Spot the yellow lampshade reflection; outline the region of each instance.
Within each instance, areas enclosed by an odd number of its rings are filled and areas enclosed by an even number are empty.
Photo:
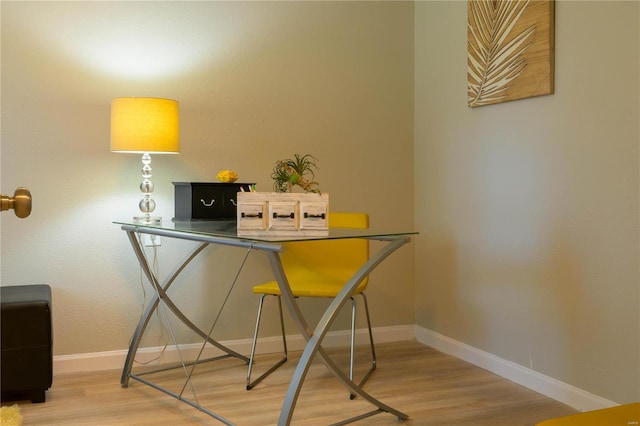
[[[179,117],[178,102],[170,99],[134,97],[126,98],[116,98],[112,100],[111,113],[111,151],[118,152],[159,153],[179,153]]]

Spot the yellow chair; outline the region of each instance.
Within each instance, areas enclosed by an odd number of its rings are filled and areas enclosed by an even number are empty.
[[[369,240],[353,238],[349,239],[310,241],[299,243],[293,242],[285,243],[285,249],[281,256],[283,266],[294,297],[318,297],[335,298],[344,285],[369,258]],[[281,302],[281,293],[276,280],[253,287],[253,292],[262,295],[260,299],[247,376],[247,390],[252,388],[275,370],[287,360],[287,350]],[[263,304],[265,296],[278,296],[283,345],[283,357],[267,371],[252,382],[251,375]],[[353,380],[356,304],[353,296],[361,295],[364,303],[372,357],[372,365],[360,383],[361,387],[376,368],[376,358],[367,301],[364,293],[369,279],[365,278],[351,296],[352,308],[349,379]],[[365,229],[369,227],[369,216],[365,213],[339,213],[329,212],[329,228],[356,228]]]
[[[640,425],[640,403],[633,403],[624,405],[581,413],[548,420],[539,423],[535,426],[619,426]]]

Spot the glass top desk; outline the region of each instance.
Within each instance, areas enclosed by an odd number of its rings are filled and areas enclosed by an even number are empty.
[[[165,221],[157,225],[141,225],[126,221],[115,221],[127,235],[144,274],[155,290],[155,296],[148,304],[135,330],[126,359],[121,379],[122,386],[127,387],[130,379],[138,380],[179,400],[230,426],[234,423],[194,401],[158,385],[132,372],[133,362],[145,330],[151,317],[161,303],[172,312],[185,325],[202,337],[204,345],[211,344],[225,353],[222,357],[236,357],[248,363],[248,358],[226,347],[211,337],[212,328],[208,333],[198,327],[177,307],[166,291],[191,261],[209,245],[217,245],[243,247],[247,249],[247,256],[253,249],[266,253],[275,279],[280,287],[283,300],[301,334],[307,342],[290,383],[277,425],[289,425],[306,375],[314,357],[318,355],[335,377],[353,394],[358,395],[376,407],[373,411],[350,418],[336,424],[345,424],[384,412],[392,414],[404,421],[408,416],[374,398],[346,376],[326,353],[321,344],[336,316],[360,282],[391,254],[410,241],[410,236],[418,233],[411,230],[357,229],[330,229],[328,236],[300,237],[241,237],[237,235],[236,220],[223,221]],[[293,241],[312,241],[346,238],[361,238],[385,242],[354,275],[344,286],[340,293],[330,304],[315,328],[311,330],[303,316],[290,289],[279,255],[284,251],[283,243]],[[193,251],[188,254],[161,283],[145,254],[140,234],[146,234],[192,241],[199,243]],[[189,384],[196,365],[205,361],[197,359],[190,363],[181,362],[186,379],[183,391]]]

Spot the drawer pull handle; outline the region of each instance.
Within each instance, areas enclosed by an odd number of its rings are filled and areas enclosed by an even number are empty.
[[[206,203],[204,199],[199,200],[201,201],[204,206],[209,207],[214,206],[212,205],[216,202],[215,201],[213,198],[209,204]]]
[[[241,215],[242,218],[262,218],[263,216],[262,212],[260,212],[256,214],[248,214],[244,212],[242,212]]]
[[[325,219],[325,213],[319,214],[310,214],[306,212],[304,214],[304,218],[318,218]]]
[[[279,214],[274,212],[273,214],[273,218],[275,219],[280,218],[294,218],[294,212],[293,212],[289,214],[283,215],[279,215]]]
[[[234,199],[230,199],[230,201],[233,205],[233,206],[237,207],[237,204]]]

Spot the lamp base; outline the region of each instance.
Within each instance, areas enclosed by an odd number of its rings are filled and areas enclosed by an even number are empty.
[[[137,216],[133,218],[133,223],[137,224],[146,225],[160,225],[162,221],[162,218],[158,216],[152,216],[146,215],[144,216]]]

